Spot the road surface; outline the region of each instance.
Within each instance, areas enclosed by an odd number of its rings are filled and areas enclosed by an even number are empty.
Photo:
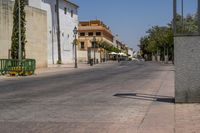
[[[160,124],[159,119],[164,124],[168,124],[166,130],[165,127],[159,130],[170,132],[174,132],[174,123],[169,122],[174,120],[173,112],[161,109],[158,113],[166,113],[152,124],[151,119],[157,117],[155,111],[151,110],[153,106],[167,105],[168,108],[174,108],[173,101],[173,87],[173,80],[174,70],[173,66],[149,62],[120,62],[122,63],[110,65],[106,67],[101,65],[92,69],[74,71],[70,73],[65,73],[65,71],[40,75],[12,80],[0,81],[0,132],[5,133],[25,133],[29,132],[34,133],[112,133],[123,133],[146,132],[156,130],[151,126]],[[165,117],[170,121],[166,121],[162,118]]]

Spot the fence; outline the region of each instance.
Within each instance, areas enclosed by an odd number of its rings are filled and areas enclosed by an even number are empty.
[[[35,71],[36,65],[36,61],[33,59],[25,59],[21,60],[9,59],[0,59],[0,74],[3,75],[8,74],[16,76],[16,75],[20,76],[33,75]]]

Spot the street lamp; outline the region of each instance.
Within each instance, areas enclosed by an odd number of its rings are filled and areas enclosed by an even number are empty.
[[[77,61],[77,45],[76,47],[77,43],[77,39],[76,36],[78,32],[77,29],[77,27],[75,27],[73,31],[75,39],[74,41],[75,51],[75,68],[78,68]]]
[[[96,36],[93,36],[93,41],[94,53],[94,65],[96,62],[96,54],[95,50],[96,46]]]

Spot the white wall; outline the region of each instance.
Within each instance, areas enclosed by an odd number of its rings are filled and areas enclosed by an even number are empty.
[[[129,57],[133,57],[133,50],[129,49],[128,50],[128,54],[131,56]]]
[[[30,5],[37,8],[41,9],[41,1],[43,0],[29,0],[29,5]],[[13,1],[14,1],[15,0],[13,0]]]
[[[61,38],[61,50],[63,54],[62,55],[62,59],[64,63],[72,63],[74,60],[73,44],[72,44],[74,39],[74,35],[73,31],[75,26],[78,27],[78,17],[77,12],[78,14],[77,8],[72,5],[71,4],[67,2],[62,0],[60,4],[60,20]],[[67,8],[67,14],[65,14],[64,9],[65,8]],[[71,10],[73,10],[73,17],[71,17]]]
[[[88,58],[88,51],[82,51],[78,50],[78,62],[87,62]]]
[[[76,25],[78,28],[78,12],[77,7],[68,2],[67,2],[64,0],[60,0],[60,7],[59,11],[60,23],[61,36],[60,34],[61,40],[61,51],[62,63],[67,64],[65,63],[70,63],[74,62],[74,56],[73,47],[72,43],[74,38],[73,34],[73,30]],[[48,64],[56,64],[58,57],[57,38],[57,19],[55,10],[56,0],[42,0],[44,1],[36,0],[29,0],[29,5],[32,6],[39,8],[39,7],[44,10],[47,11],[47,15],[48,23],[47,21],[48,37]],[[74,14],[72,18],[71,16],[71,10],[73,10]],[[65,14],[64,9],[67,8],[67,14]],[[42,3],[40,4],[35,4],[37,3]]]

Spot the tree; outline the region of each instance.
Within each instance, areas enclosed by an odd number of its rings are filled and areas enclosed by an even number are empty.
[[[193,33],[198,32],[198,17],[197,13],[194,15],[188,14],[187,16],[182,19],[182,16],[178,14],[176,16],[176,32],[179,33]],[[174,22],[171,22],[171,23],[167,25],[172,28],[172,23]],[[183,23],[182,21],[183,19]]]
[[[171,58],[169,59],[173,60],[173,55],[174,43],[173,32],[172,28],[173,28],[172,24],[172,20],[171,23],[166,26],[154,26],[147,30],[147,35],[143,37],[141,37],[140,41],[140,45],[139,45],[141,52],[142,57],[144,58],[144,55],[149,55],[147,56],[155,55],[157,52],[157,55],[161,55],[161,58],[164,59],[164,57],[166,54]],[[185,34],[190,33],[196,33],[198,30],[198,19],[197,14],[193,15],[190,14],[185,17],[184,17],[182,20],[181,15],[177,14],[176,19],[176,27],[177,33],[181,33]],[[183,22],[181,21],[183,20]]]
[[[147,31],[147,35],[141,38],[140,42],[140,46],[139,46],[141,50],[142,56],[144,59],[145,55],[149,56],[146,58],[150,59],[152,55],[158,55],[162,57],[163,60],[167,52],[167,56],[168,54],[168,50],[173,44],[173,34],[172,29],[168,26],[153,26]]]
[[[144,58],[145,55],[148,54],[149,54],[149,49],[147,48],[149,44],[149,37],[147,36],[145,36],[141,38],[140,41],[140,45],[139,45],[141,52],[141,56]]]
[[[19,6],[18,2],[19,2],[18,0],[15,0],[14,8],[13,13],[13,25],[12,34],[11,41],[12,39],[11,50],[11,55],[12,59],[19,59],[19,53],[18,55],[19,49],[19,21],[20,19],[21,27],[21,38],[22,54],[21,56],[24,60],[25,56],[25,46],[27,42],[26,39],[26,26],[25,28],[26,24],[26,16],[24,8],[25,8],[25,4],[26,0],[20,0],[20,10],[21,17],[19,19]]]
[[[99,46],[109,52],[115,52],[117,53],[122,52],[117,48],[113,46],[113,45],[108,43],[104,41],[103,40],[100,44],[99,42]]]

